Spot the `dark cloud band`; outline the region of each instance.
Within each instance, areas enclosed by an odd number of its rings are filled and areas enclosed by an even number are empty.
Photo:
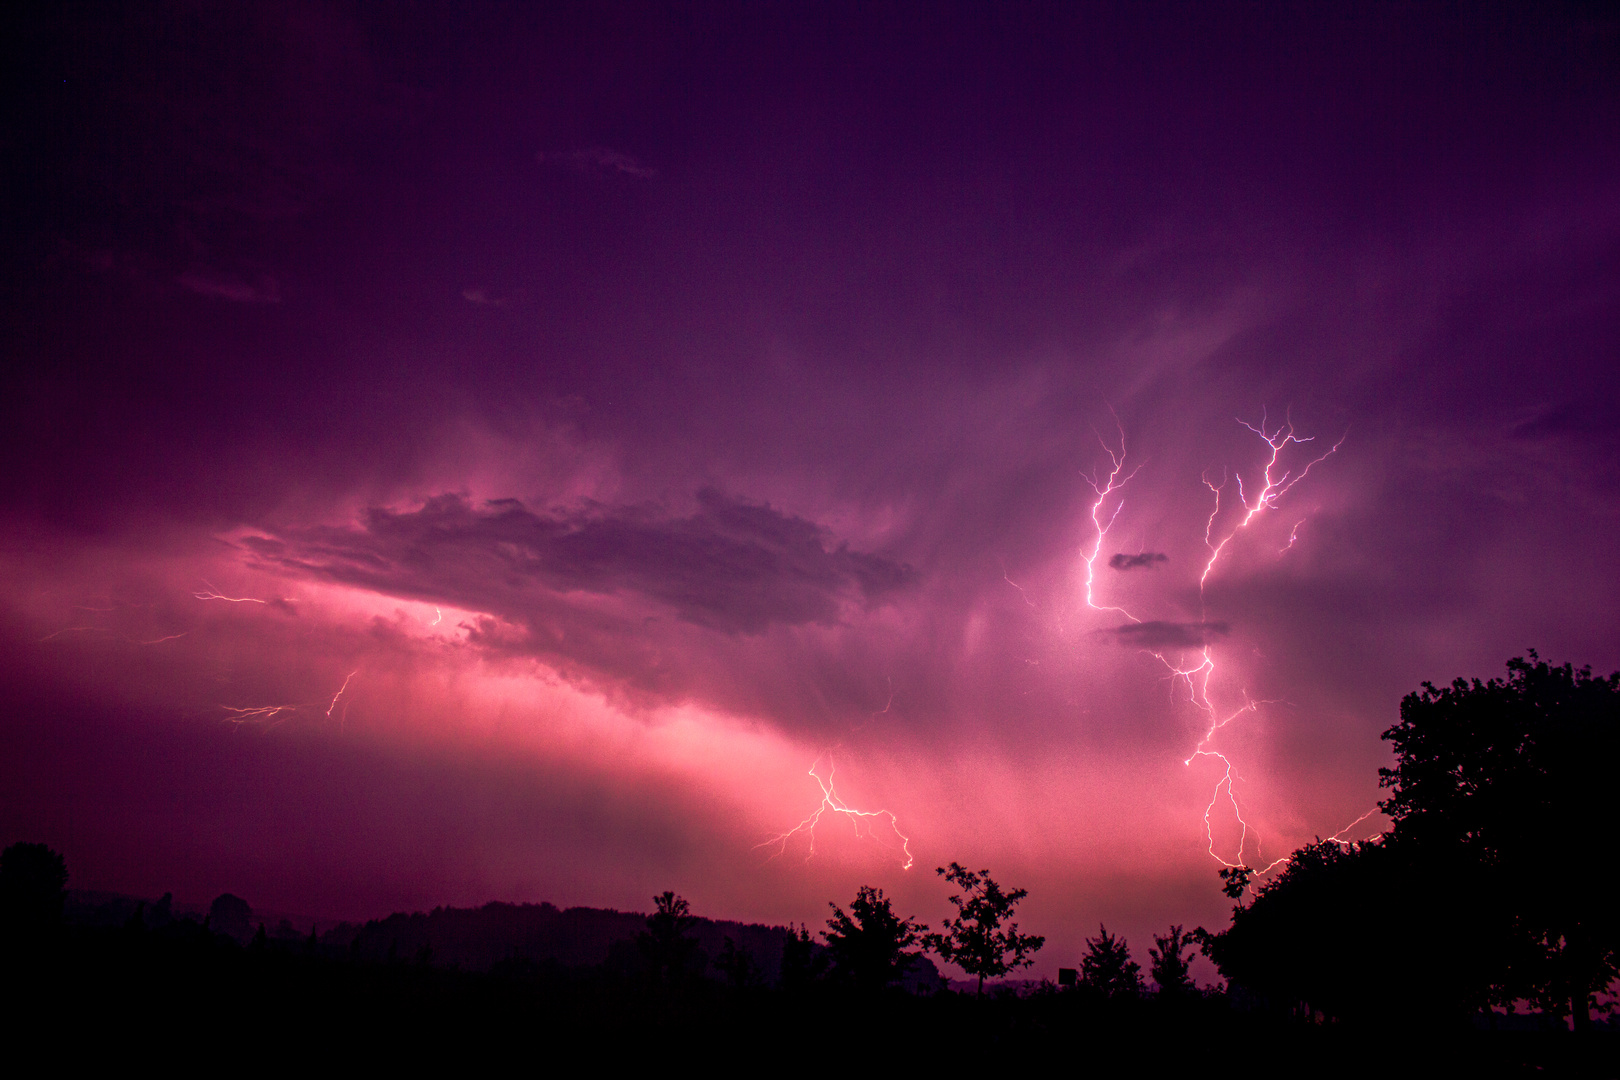
[[[1108,631],[1120,644],[1147,649],[1200,648],[1230,634],[1230,624],[1222,622],[1185,623],[1162,621],[1149,621],[1119,626]]]
[[[773,625],[833,624],[847,603],[871,605],[908,584],[914,573],[905,565],[834,542],[827,529],[804,519],[706,489],[698,493],[698,511],[678,518],[647,507],[590,508],[574,513],[538,513],[517,500],[494,500],[477,507],[458,495],[440,495],[409,513],[380,508],[368,511],[357,527],[291,530],[244,541],[260,560],[281,568],[398,596],[450,604],[521,621],[574,595],[617,596],[672,611],[682,620],[727,633],[758,633]]]

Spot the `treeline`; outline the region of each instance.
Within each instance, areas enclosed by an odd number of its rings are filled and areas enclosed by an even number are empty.
[[[1168,928],[1147,951],[1145,970],[1125,941],[1102,926],[1056,983],[1007,984],[1046,944],[1013,921],[1025,892],[955,863],[940,868],[955,914],[933,929],[897,912],[880,888],[862,887],[847,905],[833,904],[824,929],[756,926],[699,919],[673,891],[655,897],[653,914],[493,903],[477,909],[440,909],[301,933],[285,921],[271,932],[239,896],[221,894],[205,914],[175,913],[170,896],[151,904],[104,898],[67,916],[65,860],[43,844],[17,843],[0,853],[0,951],[8,987],[27,990],[20,1013],[43,1025],[76,1019],[131,1032],[160,1028],[179,1013],[226,1031],[246,1016],[330,1017],[399,1039],[480,1037],[491,1045],[536,1034],[626,1048],[761,1053],[795,1040],[933,1056],[1016,1053],[1083,1042],[1093,1063],[1197,1068],[1201,1074],[1253,1074],[1307,1052],[1310,1072],[1355,1073],[1440,1069],[1490,1075],[1549,1068],[1614,1076],[1614,1033],[1593,1015],[1607,1011],[1620,957],[1620,918],[1605,871],[1609,770],[1620,747],[1620,679],[1548,665],[1533,655],[1510,663],[1508,679],[1430,687],[1408,697],[1389,733],[1398,760],[1383,776],[1392,830],[1368,843],[1318,842],[1296,851],[1282,871],[1263,883],[1245,866],[1220,871],[1227,894],[1237,902],[1226,930]],[[1227,982],[1199,988],[1189,974],[1200,948]],[[930,955],[969,974],[972,991],[952,993]]]

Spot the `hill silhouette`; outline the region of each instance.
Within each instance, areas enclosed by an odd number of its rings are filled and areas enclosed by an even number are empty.
[[[316,935],[321,951],[369,961],[418,960],[470,972],[487,972],[512,963],[552,964],[573,968],[604,966],[627,970],[635,965],[636,938],[647,928],[647,913],[585,907],[560,908],[551,903],[490,902],[475,908],[438,907],[426,912],[398,912],[362,923],[304,919],[299,924],[326,923],[329,927]],[[719,957],[728,937],[739,950],[747,950],[766,985],[779,982],[783,947],[791,932],[790,928],[695,917],[689,931],[707,962]],[[148,925],[167,923],[172,903],[168,898],[148,900],[107,892],[75,892],[69,896],[67,921],[81,925],[122,926],[141,908]],[[943,979],[931,959],[919,958],[905,984],[938,987]],[[295,937],[283,916],[284,930],[270,925],[270,939]],[[201,909],[186,909],[200,918]]]

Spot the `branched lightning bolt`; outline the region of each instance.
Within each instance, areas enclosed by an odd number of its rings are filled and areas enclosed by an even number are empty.
[[[1119,448],[1117,453],[1098,432],[1098,440],[1112,463],[1105,479],[1100,468],[1085,477],[1097,496],[1089,511],[1095,537],[1090,554],[1081,556],[1086,566],[1085,593],[1087,605],[1099,611],[1115,611],[1134,622],[1142,621],[1121,607],[1096,604],[1094,595],[1095,575],[1095,562],[1100,553],[1104,538],[1124,505],[1123,497],[1116,502],[1111,513],[1107,513],[1108,524],[1103,524],[1104,508],[1110,497],[1122,489],[1140,467],[1121,477],[1127,456],[1125,433],[1116,416],[1116,426],[1119,432]]]
[[[1206,757],[1220,761],[1223,770],[1203,814],[1208,852],[1227,868],[1243,866],[1250,830],[1235,794],[1236,775],[1230,758],[1210,745],[1219,731],[1239,717],[1274,701],[1254,701],[1243,691],[1243,705],[1223,716],[1210,697],[1210,685],[1216,669],[1212,646],[1206,640],[1196,653],[1197,663],[1173,662],[1161,653],[1149,650],[1167,669],[1172,682],[1184,682],[1189,702],[1207,715],[1208,725],[1201,739],[1183,764],[1190,765],[1195,758]],[[1270,431],[1263,413],[1259,426],[1238,420],[1266,443],[1271,453],[1263,468],[1259,490],[1251,499],[1245,494],[1242,474],[1223,474],[1219,484],[1212,481],[1207,472],[1201,479],[1213,496],[1213,506],[1206,521],[1205,542],[1210,553],[1199,579],[1200,624],[1207,623],[1206,586],[1220,559],[1237,534],[1270,509],[1315,466],[1342,447],[1344,436],[1324,453],[1308,461],[1296,474],[1291,469],[1278,473],[1285,448],[1315,440],[1297,435],[1290,419]],[[1100,469],[1087,479],[1098,496],[1090,511],[1094,535],[1090,553],[1082,556],[1086,566],[1085,603],[1096,611],[1118,612],[1135,624],[1142,621],[1122,607],[1097,603],[1095,596],[1095,564],[1105,537],[1123,505],[1122,498],[1102,522],[1108,498],[1123,487],[1136,471],[1124,475],[1126,448],[1122,425],[1118,451],[1102,441],[1112,465],[1105,480]],[[1241,830],[1235,862],[1228,861],[1215,850],[1211,817],[1224,795]],[[1243,516],[1220,540],[1215,539],[1223,492],[1234,478]],[[1305,518],[1295,523],[1283,551],[1292,547]],[[1369,811],[1334,837],[1349,830],[1376,811]],[[1286,857],[1258,870],[1262,874],[1287,861]]]
[[[827,753],[816,759],[808,772],[821,789],[822,799],[814,811],[791,829],[756,845],[756,848],[775,846],[771,859],[784,854],[791,838],[802,833],[808,838],[809,846],[805,862],[815,855],[816,828],[824,816],[830,813],[843,815],[849,819],[858,838],[879,837],[873,826],[877,818],[886,820],[889,828],[899,840],[903,860],[902,869],[910,869],[915,861],[909,849],[909,838],[899,830],[895,815],[889,810],[862,811],[851,807],[837,794],[834,783],[835,766],[831,754]],[[823,761],[827,762],[825,776],[817,772]]]
[[[1212,552],[1200,578],[1200,599],[1202,604],[1204,587],[1222,553],[1233,538],[1266,510],[1273,508],[1278,500],[1305,477],[1314,466],[1333,454],[1342,446],[1347,433],[1326,452],[1306,463],[1296,476],[1289,470],[1274,478],[1273,473],[1285,448],[1291,444],[1303,444],[1315,441],[1313,437],[1296,437],[1290,418],[1268,433],[1264,413],[1258,427],[1240,419],[1236,421],[1256,434],[1267,444],[1271,452],[1262,473],[1263,485],[1252,503],[1244,496],[1242,476],[1236,475],[1239,500],[1247,512],[1219,544],[1211,543],[1214,522],[1219,512],[1220,493],[1225,484],[1224,478],[1221,487],[1210,484],[1206,476],[1204,483],[1215,493],[1215,503],[1206,530],[1206,542]],[[1293,527],[1296,533],[1304,518]]]

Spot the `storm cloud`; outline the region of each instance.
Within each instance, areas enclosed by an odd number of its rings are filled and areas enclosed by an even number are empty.
[[[847,606],[872,606],[904,588],[916,575],[906,565],[835,542],[830,531],[807,520],[706,489],[696,493],[697,511],[677,517],[649,507],[590,507],[574,512],[537,512],[515,499],[492,500],[476,507],[460,495],[438,495],[413,512],[374,507],[352,528],[307,528],[242,541],[265,564],[383,593],[520,619],[579,594],[636,598],[688,622],[730,634],[758,634],[773,625],[836,624]]]
[[[961,860],[1027,885],[1047,964],[1083,949],[1083,926],[1105,919],[1131,934],[1225,917],[1214,867],[1330,835],[1377,803],[1383,732],[1421,681],[1487,675],[1528,646],[1606,671],[1620,664],[1620,476],[1614,451],[1620,317],[1620,78],[1611,33],[1554,5],[1333,6],[933,5],[914,17],[754,4],[698,20],[669,5],[201,5],[26,6],[7,36],[11,203],[0,312],[21,377],[0,399],[0,640],[9,709],[0,812],[13,834],[62,845],[82,887],[247,895],[252,903],[364,918],[391,874],[398,904],[521,899],[627,907],[674,887],[707,914],[802,922],[864,883],[884,885],[925,921],[947,912],[936,882],[852,847],[763,863],[758,841],[805,818],[823,794],[805,769],[835,748],[841,798],[895,812],[923,867]],[[1242,777],[1243,819],[1208,810],[1218,762],[1187,755],[1209,728],[1205,705],[1235,719],[1212,736]],[[1210,650],[1194,703],[1158,661]],[[297,709],[252,738],[222,710]],[[376,817],[355,816],[352,791],[374,792]]]

